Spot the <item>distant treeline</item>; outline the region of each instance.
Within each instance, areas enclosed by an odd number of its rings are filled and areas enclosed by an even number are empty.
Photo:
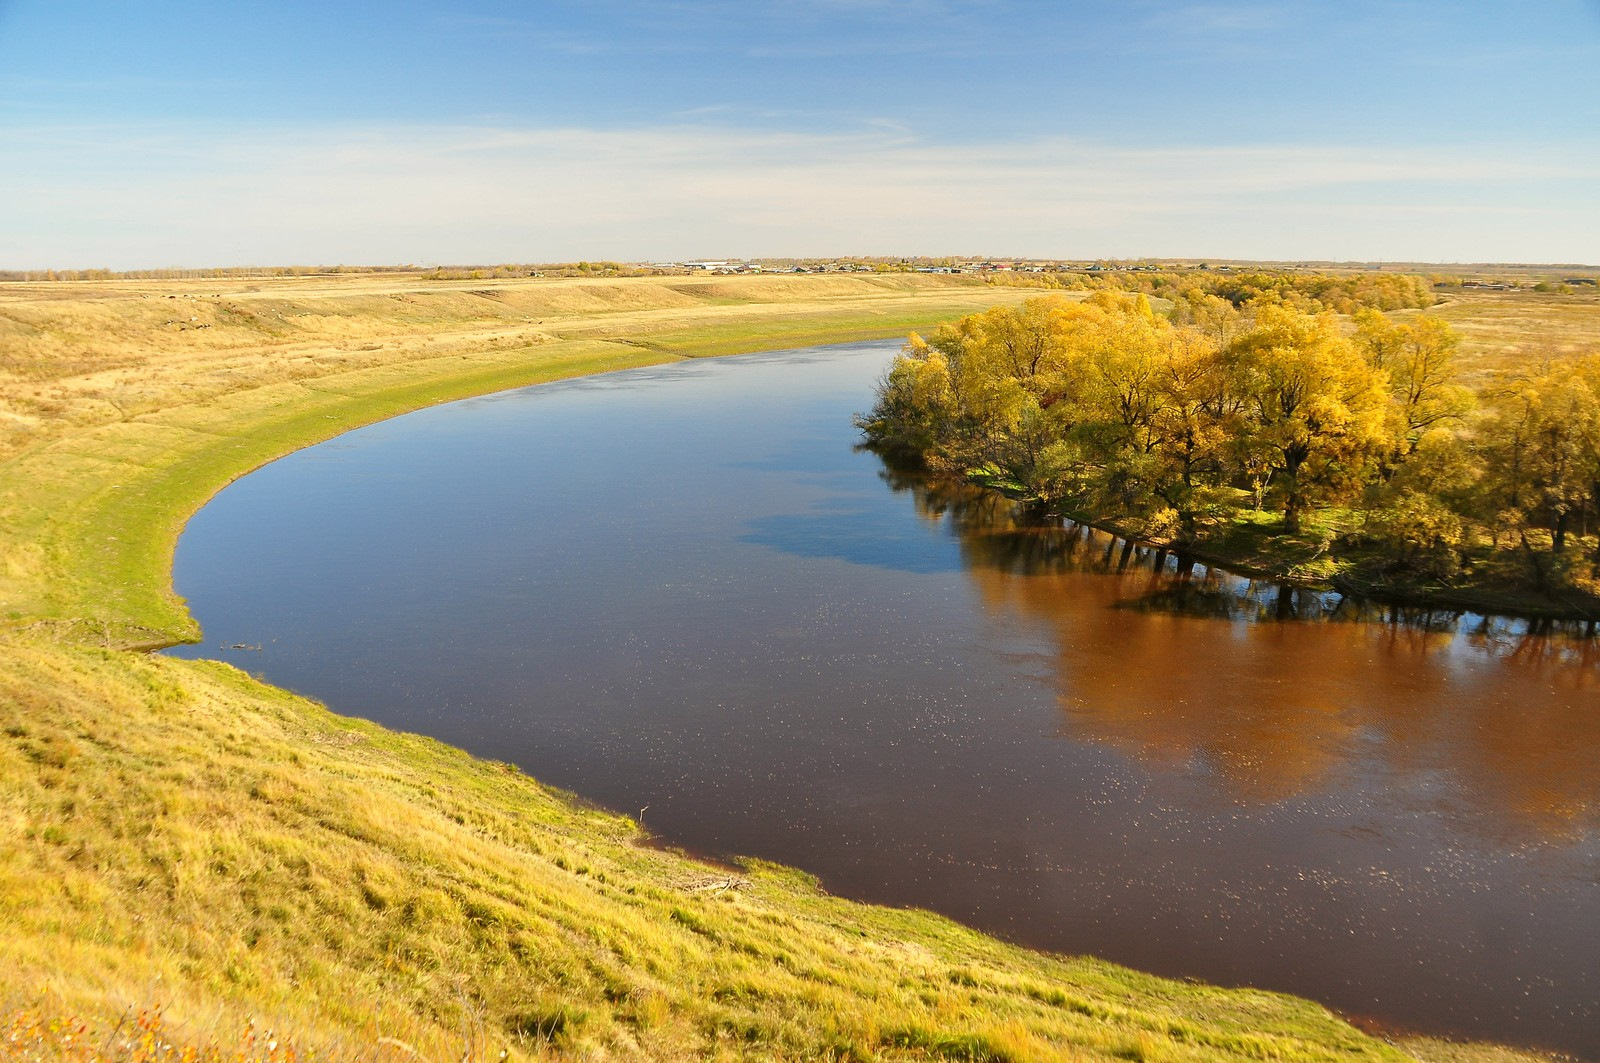
[[[532,265],[518,265],[438,267],[424,272],[423,277],[432,280],[459,280],[504,279],[535,276],[598,277],[624,277],[656,275],[664,271],[652,267],[631,265],[610,261],[579,261],[575,262]]]
[[[931,272],[976,274],[990,284],[1051,290],[1119,290],[1165,297],[1193,289],[1226,298],[1237,306],[1270,298],[1309,310],[1330,309],[1346,314],[1361,306],[1383,309],[1424,308],[1437,302],[1434,289],[1456,292],[1465,288],[1523,290],[1562,294],[1594,293],[1600,283],[1600,271],[1584,266],[1433,268],[1426,276],[1393,270],[1301,266],[1290,268],[1248,264],[1208,265],[1105,261],[1074,265],[1052,262],[997,263],[926,257],[838,256],[824,259],[758,258],[746,261],[769,270],[817,272]],[[116,271],[108,269],[0,269],[0,281],[100,281],[130,279],[210,279],[394,273],[418,274],[437,280],[507,279],[534,276],[630,276],[675,275],[698,271],[667,263],[629,263],[602,261],[434,265],[307,265],[198,268],[172,267]]]
[[[568,263],[472,265],[419,267],[414,265],[373,266],[309,266],[186,268],[174,267],[116,271],[105,269],[0,270],[0,281],[70,281],[236,279],[378,274],[419,274],[429,280],[509,279],[536,276],[631,276],[654,275],[664,271],[652,267],[634,266],[608,261]]]
[[[116,271],[105,269],[0,270],[0,281],[107,281],[111,280],[269,278],[331,275],[416,272],[417,267],[410,265],[382,266],[335,266],[280,266],[268,267],[252,266],[197,268],[169,267]]]
[[[1309,312],[1330,310],[1347,315],[1362,307],[1389,310],[1430,307],[1439,301],[1429,280],[1412,274],[1370,271],[1333,273],[1298,271],[1162,270],[1147,268],[1120,270],[990,274],[992,283],[1057,290],[1116,290],[1183,301],[1191,291],[1217,296],[1237,307],[1270,303],[1286,305]]]
[[[1155,314],[1145,296],[1099,291],[1082,301],[1047,297],[971,315],[924,338],[914,335],[881,384],[876,407],[859,421],[870,443],[1162,543],[1194,547],[1227,543],[1245,526],[1318,546],[1310,575],[1353,573],[1390,582],[1513,584],[1548,596],[1577,590],[1591,603],[1600,556],[1594,531],[1600,516],[1600,358],[1554,362],[1503,375],[1477,392],[1463,385],[1455,370],[1456,337],[1445,322],[1422,315],[1400,324],[1369,304],[1356,310],[1350,335],[1331,312],[1313,313],[1306,306],[1362,296],[1380,304],[1421,290],[1402,284],[1347,287],[1265,283],[1248,274],[1232,286],[1174,292],[1171,319]]]

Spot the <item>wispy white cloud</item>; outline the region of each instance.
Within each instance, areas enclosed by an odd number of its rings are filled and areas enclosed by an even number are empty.
[[[649,130],[403,127],[335,130],[98,129],[0,131],[9,148],[0,190],[0,266],[219,264],[283,262],[522,261],[588,257],[667,258],[712,254],[946,253],[961,249],[1036,255],[1226,255],[1239,257],[1569,261],[1592,256],[1600,241],[1600,147],[1579,144],[1541,154],[1417,147],[1401,152],[1311,145],[1142,149],[1066,139],[949,144],[922,143],[899,129],[858,128],[847,133],[808,135],[687,125]]]

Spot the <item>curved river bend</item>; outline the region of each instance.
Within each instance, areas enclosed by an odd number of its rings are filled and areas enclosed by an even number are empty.
[[[1349,605],[1279,596],[1228,578],[1198,576],[1181,589],[1147,557],[1080,530],[1030,526],[994,497],[926,486],[855,450],[850,414],[865,407],[895,344],[870,344],[688,363],[549,385],[421,411],[292,455],[230,486],[192,520],[177,549],[175,582],[205,628],[205,644],[173,653],[226,657],[274,682],[398,729],[427,733],[644,819],[667,840],[707,854],[755,854],[815,871],[835,893],[937,910],[1005,937],[1052,950],[1092,953],[1156,972],[1286,990],[1395,1025],[1600,1054],[1600,661],[1594,643],[1518,633],[1515,626],[1433,617],[1341,623]]]

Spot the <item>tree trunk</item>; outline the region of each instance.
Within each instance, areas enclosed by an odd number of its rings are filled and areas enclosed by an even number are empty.
[[[1186,544],[1194,543],[1198,538],[1197,525],[1197,519],[1195,511],[1188,509],[1181,509],[1178,514],[1179,530],[1179,542]],[[1597,560],[1600,560],[1600,552],[1597,552]]]
[[[1297,490],[1291,489],[1286,499],[1284,514],[1284,525],[1286,533],[1296,535],[1302,531],[1301,516],[1303,505]]]
[[[1298,534],[1302,531],[1301,516],[1305,503],[1299,482],[1299,471],[1306,461],[1308,456],[1300,445],[1285,451],[1284,473],[1288,486],[1286,496],[1284,517],[1285,521],[1285,531],[1290,534]]]

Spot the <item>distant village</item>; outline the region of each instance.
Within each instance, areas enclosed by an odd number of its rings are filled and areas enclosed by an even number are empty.
[[[206,279],[409,272],[432,281],[588,276],[590,278],[662,275],[891,274],[891,273],[964,274],[988,278],[991,283],[1040,284],[1024,275],[1128,275],[1308,271],[1321,274],[1367,272],[1421,274],[1438,288],[1592,294],[1600,286],[1600,267],[1580,264],[1452,264],[1405,262],[1301,261],[1305,262],[1177,259],[1067,259],[960,257],[844,256],[838,258],[693,259],[683,261],[599,261],[472,265],[312,265],[151,268],[117,271],[109,269],[0,269],[0,282],[107,281],[113,279]]]
[[[1480,264],[1473,266],[1380,262],[1259,262],[1239,261],[1078,259],[841,258],[833,260],[793,259],[700,259],[677,262],[642,262],[627,266],[610,264],[612,270],[636,273],[738,275],[769,274],[905,273],[986,275],[992,277],[1016,274],[1146,274],[1200,271],[1245,273],[1266,269],[1276,272],[1395,272],[1427,274],[1436,286],[1497,291],[1591,291],[1600,286],[1600,276],[1593,267],[1540,267]],[[1584,269],[1583,275],[1551,274],[1549,269]]]
[[[910,272],[938,274],[972,274],[1018,272],[1025,273],[1146,271],[1155,272],[1176,267],[1156,263],[1076,262],[1053,260],[998,261],[990,260],[941,261],[937,264],[928,264],[927,260],[873,260],[848,259],[835,261],[735,260],[696,260],[680,262],[655,262],[640,264],[644,268],[661,271],[701,272],[717,274],[784,273],[843,273]],[[1227,271],[1230,266],[1224,265],[1216,268]]]

